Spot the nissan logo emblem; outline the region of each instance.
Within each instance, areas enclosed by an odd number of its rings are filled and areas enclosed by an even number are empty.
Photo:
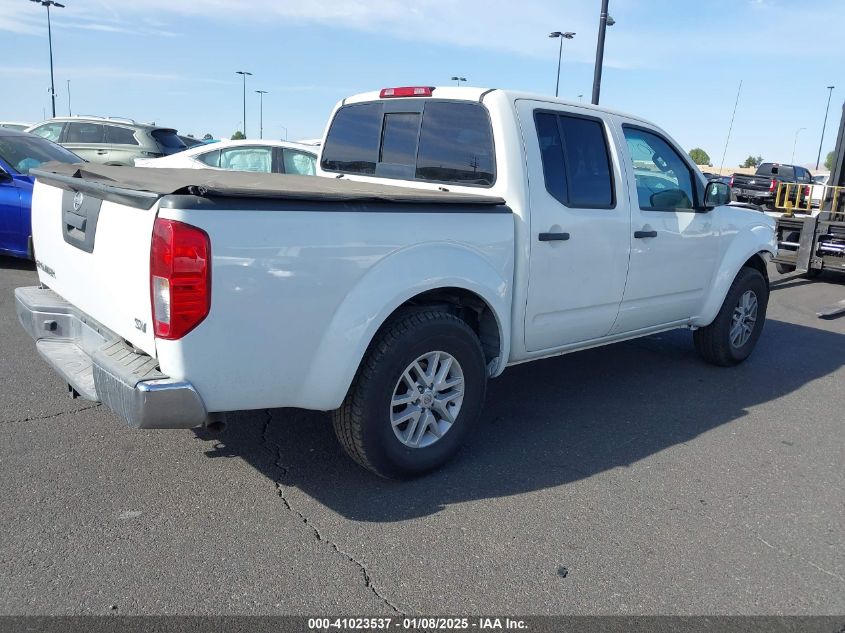
[[[81,191],[76,193],[73,200],[73,210],[77,212],[82,205],[84,197]]]

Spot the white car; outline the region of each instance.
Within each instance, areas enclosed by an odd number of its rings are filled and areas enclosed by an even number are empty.
[[[198,145],[172,155],[160,158],[139,158],[134,161],[137,167],[172,168],[217,169],[266,173],[283,173],[303,175],[315,175],[317,155],[314,147],[291,142],[268,140],[242,140],[238,141],[222,141]]]
[[[832,184],[830,181],[831,173],[819,174],[813,176],[813,182],[811,196],[813,207],[819,207],[823,197],[825,194],[826,185]]]
[[[298,179],[268,174],[96,166],[37,171],[31,223],[40,285],[16,289],[16,313],[40,352],[76,394],[103,403],[135,428],[180,428],[219,423],[221,414],[235,410],[293,407],[334,412],[334,432],[349,455],[364,467],[386,477],[412,476],[439,466],[454,455],[481,413],[488,382],[511,365],[680,328],[691,329],[696,350],[707,362],[730,367],[751,355],[765,322],[769,288],[766,263],[776,251],[773,219],[756,211],[729,206],[730,190],[722,181],[706,181],[685,151],[660,128],[640,118],[544,95],[461,87],[389,89],[348,98],[335,107],[322,148],[319,178]],[[523,397],[541,397],[544,389],[578,390],[551,377]],[[654,385],[651,398],[685,398]]]

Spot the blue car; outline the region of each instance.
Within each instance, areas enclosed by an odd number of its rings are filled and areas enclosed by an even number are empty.
[[[67,163],[80,163],[84,162],[79,156],[46,139],[27,133],[4,128],[0,128],[0,255],[8,255],[32,259],[31,234],[31,201],[34,178],[28,174],[30,170],[50,161],[57,161]]]

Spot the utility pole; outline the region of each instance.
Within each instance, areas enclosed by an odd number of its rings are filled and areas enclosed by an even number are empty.
[[[826,127],[827,120],[829,111],[829,107],[833,90],[835,86],[826,86],[829,91],[829,95],[826,108],[819,149],[816,166],[816,170],[820,169],[819,168],[820,160]]]
[[[592,105],[599,105],[600,91],[605,41],[606,27],[615,23],[608,17],[608,6],[609,0],[602,0],[597,46],[595,63],[593,88],[592,95]]]
[[[54,75],[53,58],[52,45],[51,24],[50,7],[53,6],[57,8],[64,8],[64,5],[54,0],[30,0],[44,6],[47,10],[48,35],[50,66],[50,76],[51,84],[50,91],[52,103],[52,116],[56,117],[56,94],[54,80]]]
[[[236,71],[236,74],[242,75],[243,79],[243,132],[244,138],[247,138],[246,125],[246,77],[252,75],[252,72],[242,71]]]
[[[263,98],[264,94],[268,94],[269,91],[259,90],[254,91],[259,94],[260,98],[260,139],[263,139]]]

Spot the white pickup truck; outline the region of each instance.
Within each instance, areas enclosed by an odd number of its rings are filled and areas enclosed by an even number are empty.
[[[455,453],[482,410],[487,382],[510,365],[679,328],[692,329],[696,349],[707,361],[726,366],[742,362],[753,350],[763,327],[769,290],[765,263],[776,250],[772,219],[761,213],[728,206],[729,188],[720,182],[708,183],[680,148],[663,130],[639,118],[543,96],[498,90],[423,87],[387,89],[346,99],[335,108],[325,133],[319,177],[54,164],[38,172],[31,219],[40,286],[16,289],[18,318],[74,395],[103,402],[131,426],[143,428],[194,427],[236,410],[287,407],[333,411],[334,427],[342,446],[360,465],[386,477],[412,476],[439,466]]]

